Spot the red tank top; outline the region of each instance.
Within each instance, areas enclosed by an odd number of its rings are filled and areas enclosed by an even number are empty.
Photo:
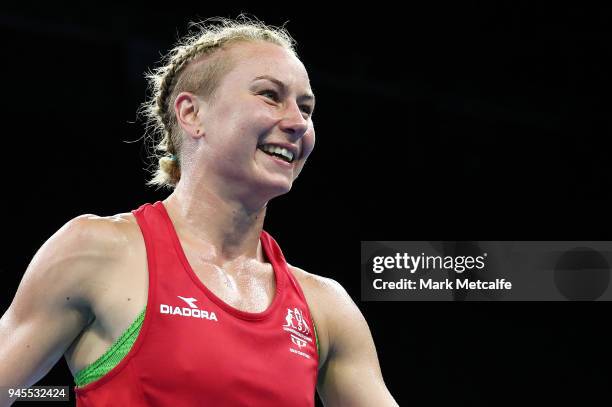
[[[276,283],[276,293],[268,309],[260,313],[243,312],[225,303],[205,286],[190,267],[172,223],[162,203],[158,201],[154,204],[145,204],[133,211],[142,232],[146,246],[149,280],[146,314],[140,333],[129,353],[110,371],[100,379],[75,390],[78,406],[313,406],[317,377],[318,357],[311,316],[303,293],[297,281],[288,269],[286,261],[276,241],[263,230],[260,239],[266,257],[273,267]]]

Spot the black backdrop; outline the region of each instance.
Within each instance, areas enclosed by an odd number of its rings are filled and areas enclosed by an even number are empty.
[[[85,213],[112,215],[167,196],[145,187],[146,165],[141,141],[143,127],[135,112],[145,97],[145,74],[187,29],[187,21],[214,16],[236,17],[241,11],[250,13],[270,24],[286,24],[309,71],[316,98],[317,147],[292,192],[271,202],[265,227],[279,242],[289,262],[342,283],[365,315],[375,340],[385,381],[400,405],[494,405],[512,401],[530,404],[537,398],[548,403],[561,400],[592,406],[599,395],[609,398],[610,336],[605,332],[611,308],[607,303],[439,303],[361,302],[359,288],[359,240],[579,240],[612,240],[609,214],[612,202],[612,164],[609,158],[611,65],[610,10],[513,5],[411,6],[407,9],[380,8],[331,10],[312,5],[203,7],[186,10],[90,6],[69,9],[2,7],[0,14],[3,95],[1,102],[4,155],[3,244],[1,312],[9,306],[23,272],[39,246],[70,218]],[[73,383],[63,359],[41,383],[60,385]]]

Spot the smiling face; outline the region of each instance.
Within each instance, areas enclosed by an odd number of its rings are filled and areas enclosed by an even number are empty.
[[[292,53],[277,45],[265,42],[241,42],[233,44],[225,51],[233,61],[233,68],[224,75],[214,93],[214,97],[208,101],[198,98],[199,104],[198,119],[203,130],[200,160],[205,160],[206,176],[217,177],[217,185],[226,185],[241,193],[256,194],[266,200],[288,192],[302,169],[315,144],[315,134],[312,119],[314,100],[307,73],[302,63]]]

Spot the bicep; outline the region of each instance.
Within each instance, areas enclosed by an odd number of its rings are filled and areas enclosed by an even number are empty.
[[[45,309],[36,307],[31,309],[31,312],[19,315],[13,308],[9,308],[0,321],[0,385],[23,386],[30,386],[42,378],[61,357],[71,343],[87,322],[87,316],[75,309],[66,308],[61,310],[52,306]]]
[[[95,269],[100,257],[95,255],[96,251],[81,230],[85,225],[74,222],[59,231],[53,236],[39,249],[26,270],[12,303],[0,320],[0,386],[29,386],[39,381],[61,357],[76,337],[89,322],[91,315],[83,289],[87,276]]]
[[[328,359],[320,372],[318,387],[321,398],[326,406],[396,406],[397,404],[387,389],[383,379],[374,342],[368,325],[361,312],[343,288],[338,284],[333,301],[333,315],[328,319],[331,348]]]

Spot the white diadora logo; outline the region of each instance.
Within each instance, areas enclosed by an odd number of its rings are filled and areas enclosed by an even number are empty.
[[[173,306],[165,304],[160,304],[160,313],[170,315],[178,315],[184,317],[190,317],[202,319],[206,319],[218,322],[218,320],[215,313],[199,309],[194,303],[198,300],[191,297],[189,298],[178,296],[176,296],[185,302],[190,308],[185,307]]]
[[[197,308],[197,306],[193,303],[197,301],[197,299],[193,298],[187,298],[179,296],[176,296],[186,302],[191,308]]]
[[[296,345],[300,348],[305,347],[308,343],[313,341],[310,334],[311,331],[309,326],[300,309],[296,307],[293,310],[288,308],[286,318],[285,316],[286,324],[282,326],[284,330],[290,333],[292,343]],[[310,359],[310,355],[295,349],[289,348],[290,351]]]

